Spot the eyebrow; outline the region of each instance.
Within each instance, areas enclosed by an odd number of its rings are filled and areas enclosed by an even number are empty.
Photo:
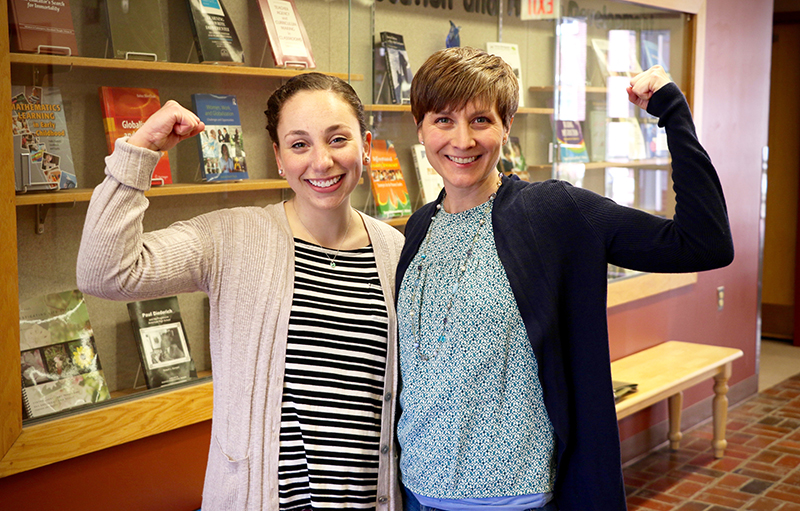
[[[351,131],[350,127],[346,124],[341,123],[330,126],[324,130],[326,134],[344,129]],[[304,130],[293,130],[286,133],[285,138],[291,136],[307,136],[310,134]]]

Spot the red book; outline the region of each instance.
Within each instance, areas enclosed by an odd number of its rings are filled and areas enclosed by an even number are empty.
[[[10,12],[9,22],[11,34],[11,43],[13,51],[33,53],[74,55],[78,54],[75,32],[71,13],[69,0],[53,0],[49,1],[35,0],[9,0]]]
[[[157,89],[142,88],[100,87],[100,94],[104,120],[104,124],[109,154],[113,152],[115,143],[118,138],[131,135],[154,113],[161,108],[161,104]],[[157,165],[152,180],[152,186],[172,183],[172,179],[167,152],[162,152],[162,156]]]

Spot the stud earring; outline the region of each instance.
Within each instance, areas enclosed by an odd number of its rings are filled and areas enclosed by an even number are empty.
[[[370,161],[370,156],[365,156],[365,163],[369,163]]]
[[[284,170],[281,168],[278,169],[278,173],[280,176],[284,176]]]

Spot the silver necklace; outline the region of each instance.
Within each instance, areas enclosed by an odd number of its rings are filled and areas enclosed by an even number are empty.
[[[447,302],[440,332],[437,338],[437,344],[432,353],[428,354],[423,351],[421,345],[421,318],[424,290],[427,278],[429,264],[425,264],[427,257],[431,234],[439,212],[442,208],[442,203],[436,204],[436,210],[432,218],[431,224],[426,235],[423,252],[420,257],[420,262],[417,266],[417,273],[414,290],[412,294],[412,307],[417,304],[414,338],[414,346],[421,361],[425,362],[438,356],[441,348],[446,341],[446,331],[450,323],[449,318],[456,294],[461,285],[462,278],[466,271],[468,262],[473,254],[475,246],[486,221],[486,217],[497,194],[495,191],[489,198],[487,202],[463,262],[458,267],[456,283],[451,288],[451,292]]]
[[[332,258],[324,250],[323,253],[329,261],[331,269],[336,267],[336,260],[346,239],[349,232],[350,226],[352,223],[352,212],[348,209],[349,219],[346,230],[337,250]],[[321,247],[326,248],[321,244],[317,240],[304,223],[297,211],[293,201],[292,203],[292,207],[298,219],[303,227],[315,243]]]

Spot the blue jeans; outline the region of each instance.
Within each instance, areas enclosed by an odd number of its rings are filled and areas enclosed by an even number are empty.
[[[413,493],[403,486],[403,495],[404,499],[403,506],[403,511],[441,511],[441,510],[424,505],[419,502],[413,494]],[[525,511],[557,511],[558,509],[554,500],[552,500],[542,508],[529,509]]]

